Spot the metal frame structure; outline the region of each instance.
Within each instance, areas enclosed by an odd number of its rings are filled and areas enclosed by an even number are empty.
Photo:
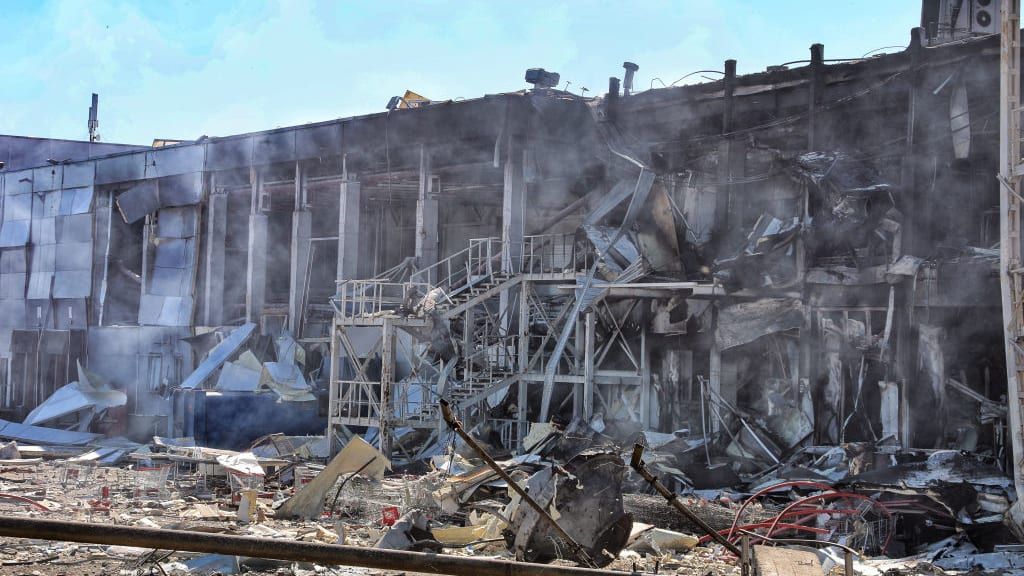
[[[617,307],[602,297],[578,318],[571,317],[576,298],[564,283],[576,280],[585,263],[570,234],[524,236],[520,243],[488,238],[470,240],[468,247],[430,266],[413,272],[406,283],[387,278],[340,281],[334,304],[336,314],[331,340],[333,358],[346,358],[355,377],[342,379],[340,366],[332,366],[329,417],[332,441],[338,430],[346,434],[351,427],[378,428],[382,450],[390,452],[395,428],[436,429],[440,435],[439,401],[446,398],[472,427],[486,418],[496,428],[506,446],[517,450],[529,426],[527,409],[529,386],[546,385],[545,370],[551,355],[550,345],[569,322],[575,325],[575,338],[559,359],[552,386],[570,385],[560,406],[572,405],[574,417],[590,420],[597,410],[612,408],[609,386],[639,387],[641,422],[649,424],[650,375],[646,329],[636,338],[627,337],[624,320],[636,310],[642,296],[616,295],[628,303]],[[462,325],[462,338],[452,338],[455,356],[447,361],[431,357],[424,336],[435,323]],[[489,417],[487,399],[498,399],[516,386],[516,412],[508,417]],[[368,351],[358,352],[349,335],[353,329],[376,329],[375,343]],[[433,296],[429,310],[417,309],[412,303],[429,294]],[[612,369],[610,358],[616,354],[626,359],[626,368]],[[400,365],[410,370],[410,377],[395,380]],[[413,387],[421,387],[418,397],[410,392]]]

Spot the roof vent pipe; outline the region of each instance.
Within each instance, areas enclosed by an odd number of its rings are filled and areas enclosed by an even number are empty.
[[[623,63],[623,68],[625,69],[625,73],[623,81],[623,97],[629,97],[632,91],[634,74],[640,67],[636,64],[628,61]]]

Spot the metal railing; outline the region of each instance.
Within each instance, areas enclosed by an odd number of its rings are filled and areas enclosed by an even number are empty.
[[[486,279],[494,279],[500,272],[512,275],[523,273],[532,274],[559,273],[581,269],[584,257],[576,250],[573,234],[526,235],[521,242],[509,243],[497,238],[483,238],[471,239],[468,247],[438,262],[410,273],[408,282],[397,281],[390,273],[371,279],[338,281],[338,292],[332,300],[336,313],[343,318],[368,317],[396,311],[405,302],[413,303],[435,287],[442,288],[449,297],[469,288]]]
[[[368,279],[366,280],[344,280],[338,282],[338,294],[331,300],[337,315],[342,318],[372,317],[396,313],[404,304],[416,302],[422,294],[428,293],[430,285],[416,282],[391,282],[378,279]]]
[[[413,424],[417,422],[425,422],[435,425],[440,415],[439,406],[434,392],[431,388],[430,382],[415,377],[397,382],[392,385],[392,400],[394,404],[392,408],[394,419],[401,424]]]
[[[381,399],[381,382],[375,381],[339,380],[335,389],[335,396],[330,403],[332,420],[348,425],[365,426],[380,426],[382,412],[386,413],[388,421],[393,425],[411,425],[419,422],[435,425],[440,414],[435,394],[430,388],[429,382],[413,378],[391,383],[388,406],[384,406]]]
[[[576,249],[575,238],[573,234],[525,235],[518,269],[523,273],[537,274],[546,273],[555,273],[580,270],[583,264],[581,255]]]
[[[448,391],[450,397],[456,397],[472,395],[479,391],[496,382],[504,379],[516,371],[518,364],[518,336],[514,334],[501,336],[494,338],[485,338],[483,342],[477,342],[478,349],[464,359],[463,363],[464,369],[462,381],[452,386]]]
[[[336,396],[330,399],[331,419],[352,425],[378,426],[381,411],[380,390],[380,382],[375,382],[348,380],[339,380],[332,389]]]
[[[410,276],[410,280],[443,288],[450,292],[472,283],[481,278],[494,276],[498,272],[517,273],[541,273],[574,271],[582,267],[582,256],[576,252],[574,234],[526,235],[521,242],[507,242],[495,237],[470,239],[468,247],[436,263],[416,271]]]

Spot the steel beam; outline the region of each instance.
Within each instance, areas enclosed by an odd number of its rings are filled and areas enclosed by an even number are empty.
[[[623,576],[626,572],[486,559],[460,556],[325,544],[298,541],[185,531],[16,517],[0,517],[0,536],[6,537],[83,543],[241,556],[397,571],[460,576]]]

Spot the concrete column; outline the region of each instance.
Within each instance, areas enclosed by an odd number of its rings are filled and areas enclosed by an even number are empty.
[[[203,324],[207,326],[216,326],[224,324],[225,254],[225,249],[227,218],[227,195],[212,189],[208,199],[207,206],[205,249],[205,277],[203,319]]]
[[[289,302],[289,330],[298,338],[301,327],[301,321],[305,304],[309,266],[310,241],[312,229],[312,215],[310,211],[303,210],[293,213],[292,221],[290,285]]]
[[[295,172],[295,210],[292,217],[292,232],[291,236],[289,309],[288,326],[289,330],[295,337],[299,337],[305,302],[309,265],[310,239],[312,235],[312,213],[306,209],[306,182],[305,173],[301,164],[297,162]]]
[[[502,217],[502,237],[503,245],[502,270],[507,273],[517,273],[520,268],[520,262],[525,223],[526,186],[524,176],[524,152],[521,143],[518,138],[513,138],[510,143],[508,155],[504,167],[504,175]]]
[[[268,225],[268,217],[264,214],[250,214],[248,245],[249,249],[248,256],[246,306],[246,317],[248,322],[259,322],[265,303],[267,261],[266,260]]]
[[[339,216],[337,279],[354,279],[358,277],[358,265],[360,250],[360,239],[361,219],[360,215],[361,199],[361,187],[359,181],[350,180],[341,183]]]
[[[248,322],[259,322],[265,303],[266,283],[268,219],[262,212],[263,175],[254,168],[251,173],[250,179],[252,186],[251,211],[249,221],[247,263],[246,318]]]
[[[438,261],[439,253],[439,213],[436,195],[439,191],[432,189],[432,165],[430,153],[425,147],[421,147],[420,154],[419,186],[418,191],[416,221],[415,254],[419,268],[428,267]],[[432,277],[427,280],[432,283],[436,283],[440,279]]]

